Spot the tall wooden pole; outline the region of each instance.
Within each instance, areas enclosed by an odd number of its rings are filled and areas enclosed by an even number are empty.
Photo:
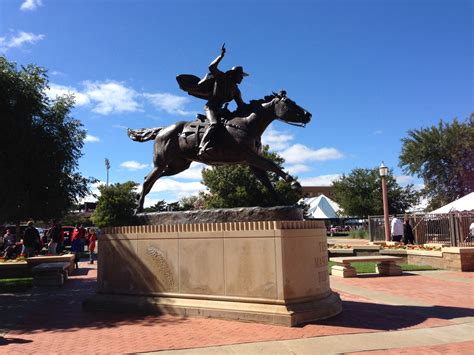
[[[386,177],[382,175],[382,189],[383,201],[384,219],[385,239],[386,241],[390,241],[390,232],[389,217],[388,196],[387,190]]]

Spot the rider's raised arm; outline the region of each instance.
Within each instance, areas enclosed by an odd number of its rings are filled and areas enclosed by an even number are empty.
[[[221,49],[221,53],[214,61],[210,63],[209,68],[209,72],[212,74],[222,73],[221,72],[217,67],[219,63],[223,58],[225,54],[225,50],[224,44]]]

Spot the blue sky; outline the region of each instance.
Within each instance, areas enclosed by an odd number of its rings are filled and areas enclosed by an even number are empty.
[[[264,141],[286,159],[285,168],[298,177],[304,185],[326,185],[339,176],[357,167],[370,168],[380,165],[381,161],[393,169],[400,183],[422,183],[419,179],[403,175],[397,163],[402,140],[408,130],[436,124],[440,119],[466,118],[473,109],[472,82],[473,78],[472,1],[454,0],[438,0],[268,1],[226,1],[54,0],[5,0],[0,3],[0,52],[20,65],[34,63],[48,69],[51,87],[50,96],[70,91],[77,96],[73,116],[81,121],[89,134],[79,168],[83,175],[106,180],[105,157],[111,161],[110,182],[141,181],[151,167],[152,143],[135,143],[126,136],[126,127],[136,128],[166,126],[178,120],[188,120],[203,109],[204,101],[189,96],[178,88],[175,78],[177,74],[187,73],[203,76],[209,64],[219,53],[222,42],[226,43],[227,53],[220,65],[222,71],[241,64],[249,75],[240,86],[244,100],[257,99],[284,88],[290,97],[313,114],[312,122],[304,129],[275,122],[264,136]],[[200,165],[192,165],[192,169],[173,178],[159,179],[149,196],[146,206],[162,199],[173,201],[200,190]]]

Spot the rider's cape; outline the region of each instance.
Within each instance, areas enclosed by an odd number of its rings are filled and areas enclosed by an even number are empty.
[[[181,89],[186,92],[190,95],[202,99],[209,100],[211,96],[214,87],[215,77],[209,73],[202,79],[194,75],[186,74],[177,75],[176,79]]]

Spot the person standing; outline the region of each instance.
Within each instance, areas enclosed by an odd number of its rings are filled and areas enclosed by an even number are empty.
[[[57,250],[58,244],[60,240],[60,228],[56,220],[53,220],[52,223],[50,230],[48,232],[48,236],[50,239],[50,241],[48,245],[48,254],[51,255],[57,255]]]
[[[404,235],[403,242],[405,244],[414,244],[414,238],[413,231],[408,218],[405,218],[403,226],[403,237]]]
[[[81,250],[81,243],[82,245],[80,234],[80,229],[77,224],[71,234],[71,251],[74,255],[75,256],[74,261],[76,268],[77,270],[78,268],[78,263],[79,259],[78,254]]]
[[[15,250],[16,242],[16,238],[14,234],[12,233],[10,228],[7,228],[6,231],[5,235],[3,237],[3,256],[8,259],[12,257]]]
[[[92,264],[94,263],[94,253],[96,245],[97,236],[94,228],[90,228],[89,231],[89,235],[88,248],[90,256],[89,263]]]
[[[30,220],[27,224],[28,227],[24,230],[23,245],[22,254],[26,254],[26,257],[30,257],[34,256],[35,251],[37,247],[40,242],[40,236],[38,231],[34,226],[34,222]]]
[[[403,224],[397,217],[393,217],[391,224],[391,229],[392,241],[397,242],[401,242],[403,234]]]

